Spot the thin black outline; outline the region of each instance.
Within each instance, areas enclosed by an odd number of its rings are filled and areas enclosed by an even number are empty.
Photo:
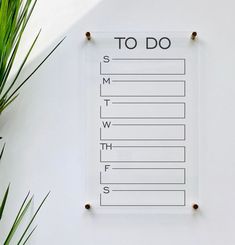
[[[100,184],[103,185],[159,185],[168,185],[172,184],[178,185],[182,185],[186,184],[186,178],[185,173],[186,175],[185,168],[112,168],[113,170],[117,169],[122,170],[137,170],[135,169],[142,170],[154,170],[152,169],[159,170],[183,170],[183,182],[181,183],[172,183],[174,182],[168,183],[170,182],[162,183],[138,183],[140,182],[136,183],[132,182],[126,183],[123,182],[119,183],[106,183],[102,182],[102,173],[100,170]]]
[[[143,101],[134,101],[136,102],[130,101],[113,101],[112,104],[174,104],[172,103],[177,104],[182,104],[185,102],[159,102]]]
[[[186,103],[184,102],[146,102],[145,104],[176,104],[182,104],[184,105],[184,109],[183,116],[181,117],[106,117],[102,116],[102,106],[100,106],[100,119],[185,119],[186,117]],[[122,102],[122,104],[126,103],[130,104],[134,104],[134,102]],[[138,103],[142,103],[140,102],[135,102]],[[120,101],[119,103],[121,103]]]
[[[184,182],[186,185],[186,168],[184,168]]]
[[[166,98],[173,97],[178,97],[182,98],[186,97],[186,81],[184,80],[165,80],[167,81],[161,80],[141,80],[146,82],[150,82],[173,83],[183,83],[183,95],[106,95],[102,94],[102,84],[100,84],[100,97],[144,97],[148,98],[153,97],[162,97],[160,98],[168,97]],[[116,81],[120,81],[119,82],[122,80],[112,80],[112,82]],[[123,80],[123,82],[126,81],[128,80]],[[134,82],[134,80],[129,80],[132,81]],[[137,81],[140,82],[142,81]]]
[[[147,169],[177,169],[175,170],[180,169],[186,169],[184,168],[175,168],[177,167],[173,168],[162,168],[148,167],[112,167],[112,169],[117,170],[115,169],[119,170],[123,169],[121,170],[125,170],[140,169],[138,170]]]
[[[186,80],[175,80],[171,79],[173,80],[168,79],[170,80],[158,79],[159,80],[153,79],[112,79],[111,82],[121,82],[121,83],[125,82],[123,83],[128,82],[126,83],[132,82],[130,83],[134,82],[133,83],[137,82],[137,83],[141,82],[145,83],[152,82],[166,82],[164,83],[171,82],[184,82],[185,84]]]
[[[164,204],[160,205],[117,205],[119,204],[114,205],[110,205],[102,204],[102,195],[100,192],[100,199],[99,197],[100,201],[99,199],[100,203],[100,206],[108,206],[112,207],[110,206],[123,207],[148,207],[152,206],[153,207],[177,207],[181,206],[182,207],[186,206],[186,191],[185,189],[183,190],[157,190],[160,191],[182,191],[184,193],[184,197],[183,204],[178,204],[172,205],[174,204],[168,205],[170,204],[166,205],[168,204],[162,205]]]
[[[112,60],[185,60],[185,58],[112,58]]]
[[[183,126],[183,131],[184,137],[179,139],[170,139],[172,138],[166,139],[133,139],[123,139],[125,138],[119,139],[106,139],[102,138],[102,127],[100,127],[100,141],[185,141],[186,139],[186,125],[184,124],[118,124],[110,124],[113,126]]]
[[[130,191],[137,192],[135,191],[139,192],[137,191],[143,192],[141,191],[145,192],[149,192],[156,191],[162,192],[167,191],[165,192],[176,191],[181,192],[184,190],[167,190],[169,189],[165,190],[159,190],[145,189],[114,189],[116,190],[111,190],[115,192],[115,191],[120,192],[132,192]]]
[[[100,75],[186,75],[186,58],[114,58],[111,60],[174,60],[183,61],[183,73],[127,73],[129,74],[123,73],[102,73],[102,62],[100,62]]]
[[[112,146],[113,148],[118,147],[130,147],[128,148],[133,147],[134,148],[143,147],[150,147],[167,148],[173,148],[171,147],[178,148],[183,148],[184,150],[184,159],[181,161],[114,161],[106,160],[102,160],[102,151],[100,148],[100,163],[140,163],[138,162],[145,163],[185,163],[186,161],[186,146]]]

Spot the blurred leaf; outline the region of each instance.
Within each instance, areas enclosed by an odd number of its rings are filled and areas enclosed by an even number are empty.
[[[3,214],[6,203],[8,197],[10,186],[9,184],[6,190],[1,204],[0,209],[0,221],[2,218]]]
[[[28,209],[33,199],[33,197],[32,197],[28,200],[30,192],[29,194],[29,191],[25,198],[19,210],[14,222],[8,235],[4,243],[4,245],[8,245],[13,237],[22,220]]]
[[[4,144],[1,151],[0,155],[0,159],[1,161],[5,148],[5,144]],[[1,139],[1,138],[0,137],[0,139]]]
[[[27,232],[31,226],[38,213],[42,207],[48,197],[50,193],[49,191],[48,193],[40,204],[38,208],[31,219],[24,232],[19,240],[20,241],[16,244],[19,245],[20,245],[20,244],[24,238],[26,236]]]
[[[29,234],[23,243],[23,245],[25,245],[29,239],[32,235],[35,230],[36,230],[37,226],[35,226]]]
[[[52,54],[64,40],[67,37],[64,37],[50,52],[42,61],[30,74],[14,91],[12,93],[4,103],[5,106],[7,103],[7,106],[12,102],[12,98],[18,91],[30,78],[43,64]],[[0,114],[6,107],[6,106],[2,107],[1,108],[1,103],[0,106]],[[8,92],[10,92],[9,90]]]
[[[25,198],[20,208],[13,224],[3,245],[9,245],[16,232],[20,226],[22,222],[22,221],[26,214],[33,200],[33,195],[30,199],[29,197],[30,193],[28,193]],[[30,220],[19,239],[17,245],[24,244],[26,244],[29,239],[35,230],[37,226],[34,227],[31,232],[27,235],[28,232],[33,222],[38,214],[38,213],[42,207],[48,197],[50,193],[50,191],[44,198]]]

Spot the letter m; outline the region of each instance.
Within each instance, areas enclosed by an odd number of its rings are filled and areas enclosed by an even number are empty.
[[[106,83],[110,84],[110,78],[106,79],[107,78],[103,78],[103,84],[108,84]]]

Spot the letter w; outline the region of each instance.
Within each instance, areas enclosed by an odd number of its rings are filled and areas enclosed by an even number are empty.
[[[104,121],[106,122],[102,121],[103,126],[104,128],[108,127],[109,128],[111,124],[111,122]]]

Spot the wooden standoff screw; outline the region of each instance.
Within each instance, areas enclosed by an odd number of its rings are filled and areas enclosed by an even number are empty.
[[[191,37],[192,40],[196,40],[195,39],[197,35],[197,32],[192,32]]]
[[[193,209],[195,210],[199,209],[199,205],[196,203],[195,202],[192,206]]]
[[[85,35],[87,39],[87,40],[91,40],[91,33],[90,32],[86,32]]]
[[[88,210],[91,209],[91,205],[88,203],[86,203],[84,207],[86,207],[84,208]]]

